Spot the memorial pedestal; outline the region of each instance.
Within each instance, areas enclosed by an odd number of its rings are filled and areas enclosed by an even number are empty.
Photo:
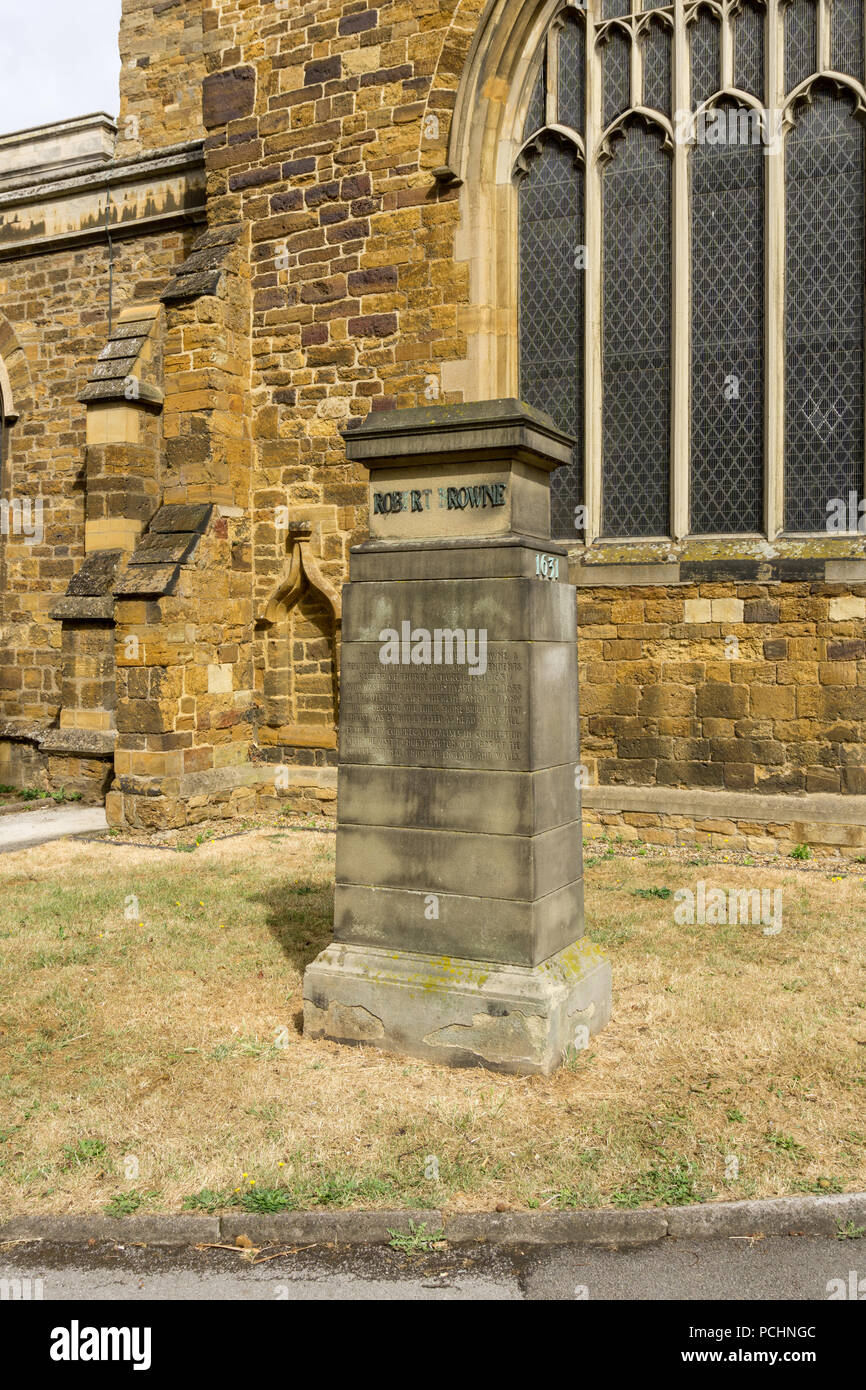
[[[583,936],[582,843],[578,778],[576,607],[564,550],[549,541],[549,475],[570,457],[571,442],[543,415],[515,401],[378,414],[347,435],[347,453],[371,470],[371,540],[352,551],[349,583],[344,589],[334,943],[305,971],[304,1032],[460,1065],[479,1064],[507,1071],[548,1073],[608,1021],[611,969],[597,947]]]

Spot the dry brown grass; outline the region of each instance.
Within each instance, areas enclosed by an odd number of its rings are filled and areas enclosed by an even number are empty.
[[[302,969],[330,939],[334,835],[267,828],[185,853],[64,842],[0,857],[0,1201],[3,1211],[85,1211],[113,1207],[174,1210],[204,1188],[220,1200],[299,1205],[580,1206],[732,1198],[866,1187],[866,961],[866,868],[729,864],[706,852],[692,864],[588,849],[587,928],[611,955],[614,974],[614,1018],[607,1030],[553,1079],[520,1078],[440,1067],[305,1039],[300,1032]],[[635,890],[693,887],[699,878],[724,887],[783,887],[783,929],[770,937],[758,926],[677,926],[671,899],[639,896]],[[141,910],[127,921],[132,894]]]

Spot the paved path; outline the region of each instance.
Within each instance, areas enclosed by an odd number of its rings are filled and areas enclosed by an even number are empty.
[[[68,836],[100,833],[108,828],[104,807],[75,806],[53,805],[49,808],[0,816],[0,854],[30,847]]]
[[[81,1247],[23,1244],[0,1246],[0,1279],[42,1279],[44,1300],[411,1300],[415,1301],[636,1300],[829,1300],[829,1281],[842,1280],[846,1291],[852,1287],[851,1270],[856,1272],[866,1294],[866,1241],[840,1241],[829,1236],[665,1240],[643,1247],[614,1250],[586,1246],[515,1248],[499,1246],[458,1247],[429,1254],[405,1254],[382,1247],[302,1250],[254,1265],[228,1250],[118,1246]]]

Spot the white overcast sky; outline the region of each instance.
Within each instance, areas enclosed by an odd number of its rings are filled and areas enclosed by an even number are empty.
[[[0,0],[0,133],[8,133],[46,123],[103,110],[116,117],[118,109],[118,83],[120,67],[118,37],[121,0]]]

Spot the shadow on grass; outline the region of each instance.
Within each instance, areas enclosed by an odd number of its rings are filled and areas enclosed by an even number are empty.
[[[306,966],[333,940],[333,884],[323,885],[309,878],[300,878],[293,881],[270,885],[265,892],[254,895],[252,900],[263,904],[266,909],[266,924],[284,955],[302,974]]]

